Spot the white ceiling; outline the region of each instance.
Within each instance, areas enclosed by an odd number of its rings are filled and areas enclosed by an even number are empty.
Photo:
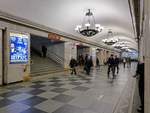
[[[101,43],[101,38],[106,38],[108,30],[108,29],[112,29],[112,31],[116,33],[119,37],[123,37],[124,40],[135,42],[130,44],[135,48],[137,46],[134,39],[134,33],[132,25],[132,22],[129,9],[128,0],[0,0],[0,10],[14,15],[20,17],[25,18],[32,21],[64,32],[71,34],[75,36],[82,37],[80,34],[76,33],[74,29],[75,29],[76,25],[81,24],[82,21],[85,13],[87,9],[91,9],[94,14],[95,19],[96,23],[100,24],[104,26],[104,30],[102,32],[95,36],[89,39],[90,40],[98,42],[96,43]]]

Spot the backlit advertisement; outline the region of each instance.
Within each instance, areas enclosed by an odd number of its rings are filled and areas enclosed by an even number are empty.
[[[10,43],[9,41],[10,47],[10,54],[9,52],[10,56],[10,64],[26,63],[28,62],[28,37],[29,39],[28,35],[17,33],[10,33]]]

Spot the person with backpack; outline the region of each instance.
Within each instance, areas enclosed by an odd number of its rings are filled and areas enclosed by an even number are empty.
[[[75,76],[76,74],[77,61],[73,58],[71,58],[69,66],[70,66],[71,70],[71,76],[74,72]]]

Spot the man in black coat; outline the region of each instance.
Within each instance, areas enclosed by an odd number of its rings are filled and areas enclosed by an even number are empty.
[[[108,79],[109,77],[110,69],[112,72],[113,78],[114,80],[115,74],[115,61],[112,53],[110,57],[109,57],[107,62],[108,66],[108,70],[107,75],[108,73]]]
[[[139,90],[139,94],[141,102],[141,106],[137,109],[139,112],[143,112],[144,113],[144,63],[138,63],[136,73],[137,74],[133,77],[139,76],[139,81],[138,86]]]
[[[73,72],[76,76],[76,71],[77,61],[73,58],[71,58],[70,62],[69,66],[70,65],[72,71],[71,74],[73,74]]]
[[[44,44],[42,47],[42,54],[45,59],[47,52],[47,48]]]
[[[92,57],[90,56],[89,58],[89,55],[85,61],[85,70],[88,76],[89,75],[90,75],[91,68],[93,65]]]
[[[115,65],[115,72],[117,68],[117,75],[119,72],[119,59],[116,54],[114,61]]]

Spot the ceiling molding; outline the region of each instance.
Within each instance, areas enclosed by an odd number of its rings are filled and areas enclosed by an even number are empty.
[[[53,29],[49,27],[47,27],[43,25],[36,23],[26,19],[15,16],[2,11],[0,11],[0,19],[1,21],[5,21],[8,22],[13,23],[27,27],[37,30],[42,31],[47,33],[52,32],[58,34],[63,37],[73,40],[77,41],[91,45],[102,48],[107,49],[113,51],[117,51],[118,53],[118,50],[113,48],[111,48],[108,46],[101,45],[97,43],[87,40],[86,40],[83,38],[74,36],[70,34],[66,33],[63,32],[55,29]]]

